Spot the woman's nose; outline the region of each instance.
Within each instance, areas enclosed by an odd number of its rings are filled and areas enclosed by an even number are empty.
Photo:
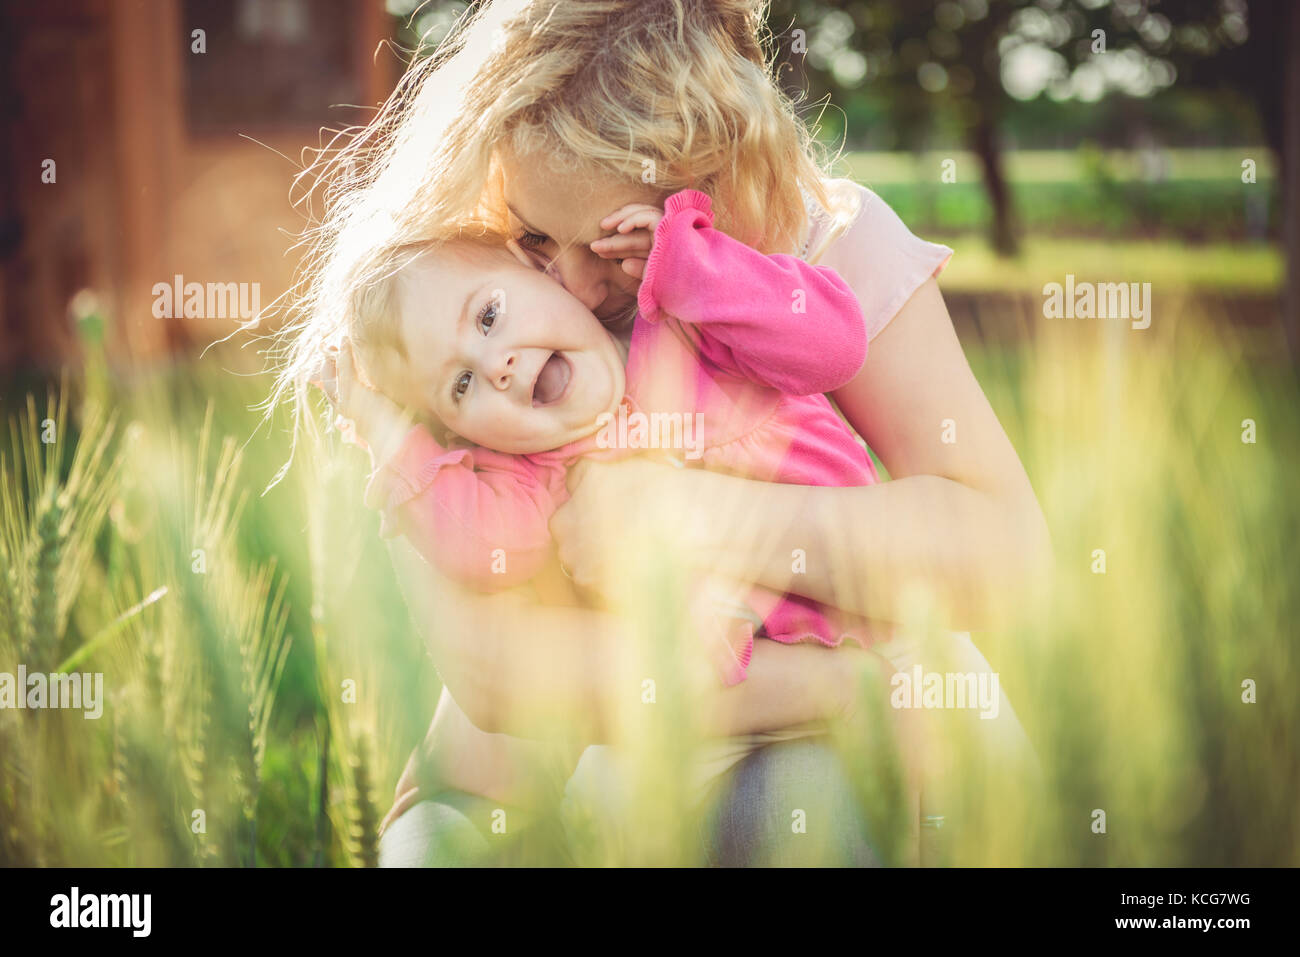
[[[589,310],[595,312],[609,295],[608,273],[612,260],[604,260],[587,250],[571,249],[562,253],[553,260],[550,266],[550,274]]]

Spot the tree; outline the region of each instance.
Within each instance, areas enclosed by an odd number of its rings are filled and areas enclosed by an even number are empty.
[[[990,240],[999,254],[1010,255],[1017,251],[1017,233],[1011,194],[1002,163],[1000,124],[1008,101],[1001,77],[1001,46],[1018,11],[1027,4],[1010,0],[890,0],[830,4],[805,0],[773,0],[771,16],[772,30],[789,36],[792,29],[804,29],[810,37],[809,56],[792,64],[810,97],[850,95],[865,82],[883,98],[889,118],[914,147],[937,112],[947,111],[956,119],[968,147],[978,158],[991,207]],[[827,35],[842,42],[829,44],[821,39]]]
[[[1000,254],[1012,254],[1017,246],[1014,209],[1001,158],[1001,127],[1012,97],[1028,98],[1043,92],[1059,100],[1121,94],[1142,96],[1176,81],[1205,88],[1228,86],[1247,92],[1259,105],[1263,127],[1283,170],[1289,169],[1285,125],[1300,116],[1300,103],[1283,109],[1283,65],[1296,61],[1298,44],[1286,41],[1299,5],[1285,0],[1185,0],[1175,5],[1153,0],[859,0],[827,4],[818,0],[773,0],[770,25],[783,42],[782,56],[794,67],[785,76],[813,98],[851,99],[868,90],[885,103],[889,117],[910,145],[919,145],[926,129],[940,114],[953,117],[969,149],[979,158],[992,213],[989,239]],[[1293,178],[1283,175],[1288,222],[1297,221]],[[790,43],[793,29],[806,31],[808,56],[799,55]],[[1038,78],[1037,87],[1016,79],[1027,65]]]

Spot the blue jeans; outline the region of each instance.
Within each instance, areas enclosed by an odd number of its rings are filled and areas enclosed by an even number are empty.
[[[705,860],[714,866],[878,866],[878,857],[872,848],[871,827],[856,799],[841,760],[823,738],[806,738],[770,744],[747,756],[718,781],[704,818],[702,841]],[[488,866],[569,863],[565,833],[557,813],[527,817],[519,811],[505,810],[512,820],[507,841],[493,831],[493,820],[504,812],[495,801],[450,790],[413,807],[391,825],[380,842],[380,865],[394,867]],[[802,813],[801,828],[791,825],[797,811]]]

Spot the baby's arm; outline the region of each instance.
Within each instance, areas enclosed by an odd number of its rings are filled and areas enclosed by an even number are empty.
[[[410,416],[380,392],[364,387],[356,377],[351,349],[345,343],[337,362],[339,411],[350,420],[372,456],[373,475],[366,491],[366,504],[382,511],[385,535],[405,534],[424,558],[452,579],[482,590],[495,591],[517,585],[532,578],[550,553],[549,520],[557,505],[546,474],[522,458],[482,449],[444,449],[424,427],[412,424]]]
[[[486,592],[516,586],[532,578],[552,551],[548,522],[556,507],[555,499],[539,473],[520,458],[478,449],[444,449],[424,427],[413,427],[393,457],[376,468],[366,492],[366,503],[384,515],[384,534],[404,534],[424,557],[451,578]]]
[[[652,322],[665,314],[697,328],[716,346],[709,357],[749,379],[789,394],[805,395],[828,392],[843,386],[857,374],[866,359],[867,339],[861,308],[851,288],[833,269],[811,265],[792,255],[764,255],[714,228],[710,197],[693,189],[671,195],[657,227],[638,296],[642,317]]]

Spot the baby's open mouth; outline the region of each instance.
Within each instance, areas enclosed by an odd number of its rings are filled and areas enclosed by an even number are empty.
[[[551,354],[542,367],[533,386],[532,403],[534,407],[550,405],[562,399],[571,381],[572,371],[568,360],[556,352]]]

